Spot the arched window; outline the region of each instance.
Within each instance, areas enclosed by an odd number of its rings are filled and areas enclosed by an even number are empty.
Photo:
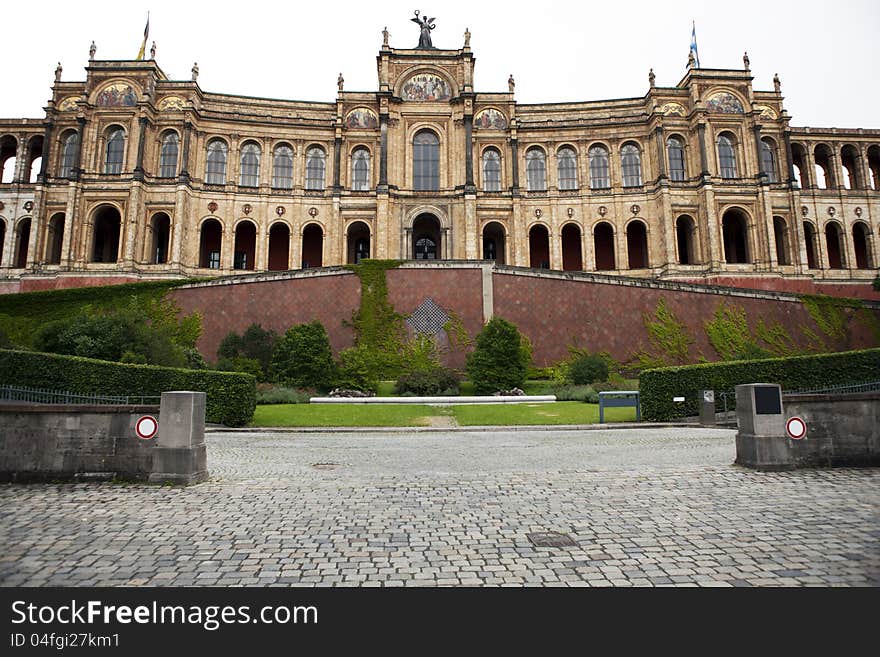
[[[214,139],[208,143],[207,148],[206,179],[206,184],[221,185],[226,184],[226,168],[228,147],[225,142],[219,139]]]
[[[488,148],[483,152],[482,161],[482,185],[484,191],[493,192],[501,191],[501,163],[500,154],[495,148]]]
[[[69,178],[73,177],[75,173],[74,169],[76,158],[78,142],[78,134],[74,131],[68,131],[62,138],[61,166],[59,172],[59,177],[64,178]]]
[[[670,136],[667,140],[667,153],[669,168],[669,176],[672,181],[686,181],[686,175],[685,151],[683,140],[677,136]]]
[[[241,151],[240,166],[240,185],[247,187],[259,187],[259,177],[261,150],[258,144],[251,142],[247,142],[243,147]]]
[[[107,138],[105,152],[105,160],[104,173],[109,174],[119,174],[122,170],[125,140],[125,131],[121,128],[117,127],[111,129],[107,134]]]
[[[306,159],[306,182],[305,187],[309,190],[323,190],[325,186],[325,165],[326,155],[324,149],[318,146],[313,146],[307,150]]]
[[[370,187],[370,173],[371,155],[369,150],[363,147],[359,147],[354,150],[352,154],[351,168],[352,190],[357,191],[369,191]]]
[[[545,152],[540,148],[534,147],[529,149],[526,153],[527,187],[528,191],[546,191],[546,171]]]
[[[590,171],[590,185],[591,189],[605,189],[610,187],[609,162],[608,151],[603,145],[595,145],[590,148],[588,152]]]
[[[416,134],[413,140],[413,182],[415,191],[434,191],[439,189],[439,139],[433,131],[423,130]]]
[[[623,181],[623,187],[637,187],[642,185],[640,154],[638,147],[634,144],[629,143],[624,145],[621,150]]]
[[[766,137],[761,140],[761,165],[762,171],[767,175],[769,183],[776,183],[779,181],[777,161],[778,161],[775,142],[771,139]]]
[[[717,140],[717,144],[720,172],[721,177],[725,179],[730,179],[737,178],[737,167],[735,149],[733,137],[728,133],[720,134]]]
[[[273,178],[272,187],[278,189],[291,189],[293,185],[293,149],[289,146],[285,144],[277,145],[274,151],[273,166]]]
[[[177,170],[179,138],[176,132],[170,131],[163,136],[160,157],[160,177],[165,178],[171,178],[177,175]]]
[[[575,151],[570,147],[563,147],[557,151],[558,185],[558,189],[563,190],[574,190],[578,188],[577,171],[577,157]]]

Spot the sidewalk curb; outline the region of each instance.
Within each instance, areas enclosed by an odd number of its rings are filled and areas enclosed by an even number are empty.
[[[487,432],[558,431],[584,431],[632,429],[689,428],[722,429],[735,430],[735,428],[719,426],[705,426],[698,423],[677,422],[666,422],[662,423],[625,423],[578,425],[508,425],[441,427],[276,427],[228,428],[215,425],[206,427],[206,433],[374,433],[441,433],[460,432],[464,433]]]

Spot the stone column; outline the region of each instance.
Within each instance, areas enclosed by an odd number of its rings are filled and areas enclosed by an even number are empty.
[[[701,171],[701,175],[704,181],[711,175],[708,163],[706,136],[706,127],[705,123],[700,123],[698,126],[698,132],[700,153]]]
[[[139,118],[139,133],[136,164],[133,173],[133,179],[137,181],[144,181],[144,172],[143,163],[144,157],[145,139],[148,126],[148,118],[143,116]]]
[[[156,445],[153,449],[152,470],[149,479],[150,483],[194,484],[207,480],[209,475],[207,468],[207,453],[204,437],[206,405],[206,393],[182,391],[180,392],[163,392],[161,396],[158,437]]]
[[[184,123],[184,130],[181,164],[179,179],[179,184],[189,185],[190,181],[189,164],[191,144],[192,134],[192,123],[187,120]]]
[[[757,179],[759,185],[767,185],[770,181],[769,172],[765,171],[763,157],[763,145],[761,137],[762,126],[756,124],[753,128],[756,149],[757,161],[757,168],[758,172]]]
[[[514,197],[519,196],[519,171],[518,148],[518,138],[511,138],[510,142],[511,150],[511,163],[512,181],[511,190]]]
[[[784,143],[785,147],[784,150],[786,161],[786,170],[788,174],[788,182],[789,188],[794,188],[797,184],[795,179],[793,155],[791,141],[791,131],[787,129],[784,132]],[[802,171],[802,176],[805,174]]]
[[[54,121],[51,119],[47,121],[44,135],[44,139],[41,156],[41,165],[38,177],[38,183],[46,184],[47,180],[47,171],[51,139],[54,128]]]
[[[388,192],[388,125],[389,115],[383,112],[380,116],[380,159],[379,182],[377,190],[380,194]]]
[[[465,155],[466,159],[465,166],[466,177],[465,182],[465,194],[476,194],[476,189],[474,179],[473,154],[473,140],[472,136],[473,130],[473,117],[471,113],[464,116],[465,138]]]
[[[18,138],[15,167],[13,173],[13,183],[24,183],[28,182],[27,169],[28,150],[27,145],[27,135],[19,135]]]
[[[342,144],[342,137],[336,137],[334,141],[333,170],[333,187],[332,191],[333,195],[337,197],[341,195],[340,176],[340,167]]]

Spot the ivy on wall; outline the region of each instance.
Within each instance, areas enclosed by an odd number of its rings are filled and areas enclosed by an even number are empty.
[[[687,363],[691,361],[690,348],[695,341],[684,323],[668,308],[665,299],[661,297],[653,314],[643,313],[643,320],[649,339],[651,347],[650,352],[642,350],[635,355],[641,368],[656,367]]]

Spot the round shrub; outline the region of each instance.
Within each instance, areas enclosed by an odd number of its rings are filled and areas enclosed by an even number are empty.
[[[490,394],[500,390],[507,390],[517,387],[523,387],[530,359],[529,343],[523,338],[515,325],[499,317],[495,317],[486,324],[477,337],[475,350],[467,358],[467,371],[477,394]]]
[[[314,388],[324,392],[333,387],[336,374],[328,337],[323,325],[317,321],[307,324],[294,325],[278,340],[272,356],[271,371],[273,380],[287,387],[296,388]]]
[[[607,381],[609,374],[609,370],[607,362],[599,355],[592,354],[581,356],[569,364],[569,376],[573,385],[588,385],[597,382]]]
[[[416,396],[435,396],[445,394],[458,394],[459,380],[454,372],[445,368],[436,368],[429,370],[419,370],[401,375],[396,382],[395,391],[399,394],[404,395],[408,394]]]

